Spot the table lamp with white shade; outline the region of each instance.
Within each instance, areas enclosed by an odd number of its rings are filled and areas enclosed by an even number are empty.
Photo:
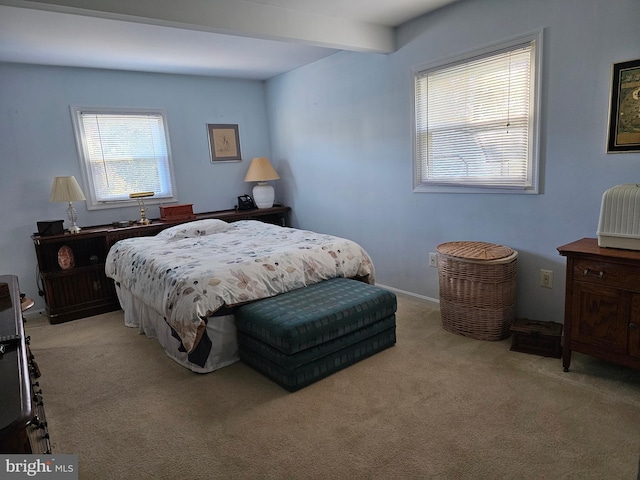
[[[264,157],[257,157],[252,159],[250,166],[245,177],[244,181],[249,182],[258,182],[253,189],[253,200],[258,208],[269,208],[273,206],[275,195],[273,186],[265,182],[272,180],[276,180],[280,178],[278,174],[271,164],[268,158]]]
[[[54,178],[53,184],[50,196],[50,202],[68,202],[67,214],[71,225],[68,231],[72,234],[80,232],[80,228],[76,224],[78,216],[77,210],[73,206],[72,202],[85,200],[85,197],[79,185],[74,176],[60,176]]]

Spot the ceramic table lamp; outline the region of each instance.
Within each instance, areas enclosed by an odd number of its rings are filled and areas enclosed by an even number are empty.
[[[275,196],[273,186],[265,182],[272,180],[276,180],[280,178],[278,174],[271,164],[268,158],[264,157],[257,157],[252,159],[251,163],[244,180],[247,182],[258,182],[253,189],[253,200],[258,208],[269,208],[273,206]]]

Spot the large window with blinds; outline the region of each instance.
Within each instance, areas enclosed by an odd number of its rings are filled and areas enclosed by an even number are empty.
[[[439,192],[461,192],[538,193],[538,150],[537,145],[541,33],[443,63],[414,70],[413,75],[415,87],[414,118],[414,191]]]
[[[87,196],[89,209],[107,208],[127,205],[132,203],[129,194],[139,192],[154,192],[154,199],[165,201],[175,200],[175,192],[169,139],[165,111],[148,109],[140,110],[72,107],[72,114],[82,169],[89,192]]]

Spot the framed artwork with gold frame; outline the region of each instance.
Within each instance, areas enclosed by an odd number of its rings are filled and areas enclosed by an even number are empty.
[[[611,100],[607,148],[607,153],[640,152],[640,59],[613,64]]]
[[[238,124],[207,124],[207,128],[209,140],[210,157],[212,163],[223,162],[233,162],[242,160],[240,146]]]

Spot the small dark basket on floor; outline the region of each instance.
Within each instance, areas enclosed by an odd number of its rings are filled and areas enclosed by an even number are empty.
[[[512,338],[512,345],[510,350],[513,351],[535,354],[547,357],[560,358],[562,355],[562,335],[563,325],[555,322],[531,320],[526,318],[516,318],[511,328]]]
[[[508,337],[514,319],[516,291],[517,252],[508,247],[484,242],[447,242],[437,247],[441,315],[444,330],[481,340],[500,340]]]

